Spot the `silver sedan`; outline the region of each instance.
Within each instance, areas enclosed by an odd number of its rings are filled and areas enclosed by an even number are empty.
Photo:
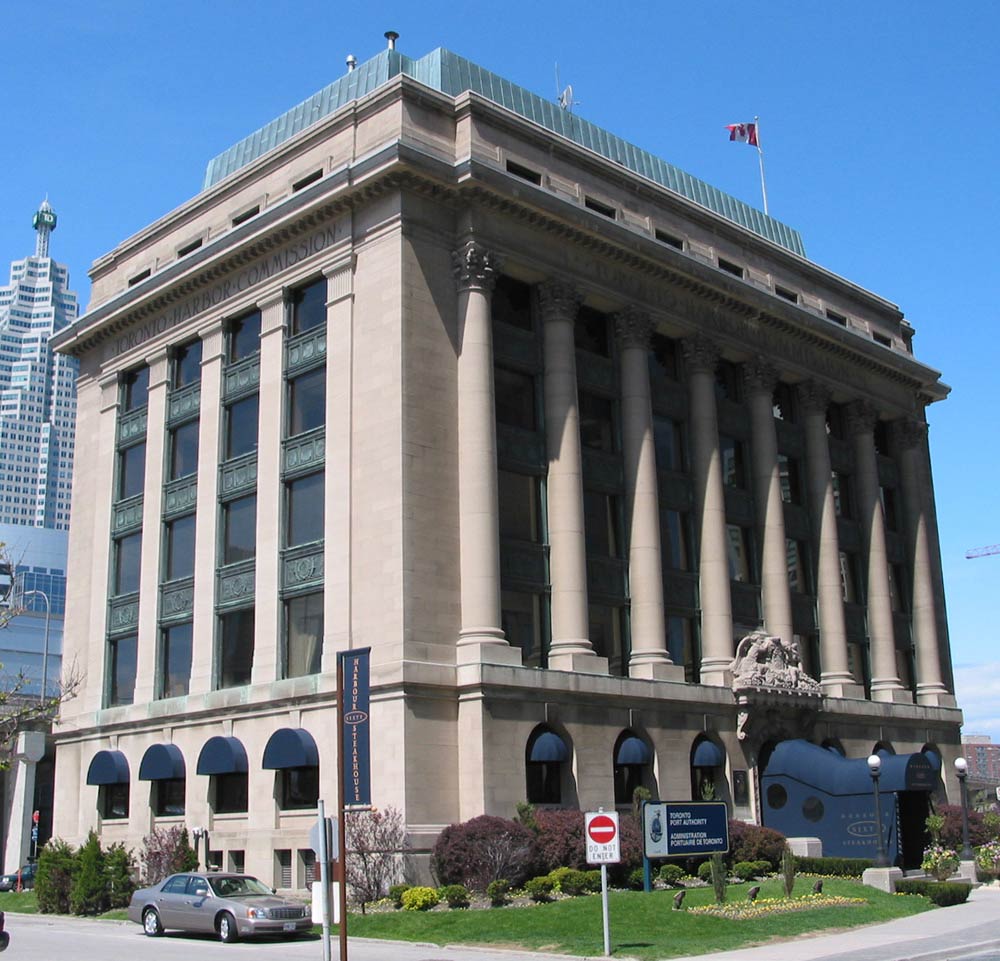
[[[243,937],[261,934],[282,934],[293,937],[312,929],[311,913],[307,905],[293,899],[277,896],[273,890],[252,876],[237,874],[207,874],[186,873],[172,875],[156,885],[138,890],[133,894],[128,910],[129,919],[142,925],[146,936],[160,936],[166,928],[195,932],[217,933],[223,942],[230,943]]]

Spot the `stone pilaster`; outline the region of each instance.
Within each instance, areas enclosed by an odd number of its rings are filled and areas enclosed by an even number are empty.
[[[725,503],[721,465],[714,377],[719,355],[718,347],[705,337],[697,336],[682,342],[689,388],[691,444],[695,516],[699,534],[699,560],[702,652],[701,681],[706,684],[726,686],[731,682],[730,668],[734,654],[731,597],[726,532]]]
[[[848,426],[853,440],[860,521],[867,557],[867,597],[868,626],[872,665],[871,696],[874,701],[912,702],[912,695],[903,688],[897,673],[895,645],[884,521],[874,441],[874,428],[879,416],[876,407],[860,399],[847,406]]]
[[[496,281],[497,259],[492,253],[471,239],[453,254],[454,275],[458,292],[459,349],[457,371],[458,395],[459,507],[461,597],[461,623],[457,654],[459,662],[520,663],[520,652],[508,644],[501,627],[498,489],[491,314],[491,295]]]
[[[955,706],[955,697],[947,691],[942,675],[928,521],[928,505],[931,499],[924,485],[923,463],[927,432],[926,424],[915,420],[905,419],[894,422],[893,433],[899,452],[900,475],[906,520],[906,534],[909,557],[912,565],[911,622],[916,655],[917,703],[933,706]]]
[[[781,495],[776,432],[773,411],[773,395],[778,378],[776,369],[758,356],[743,366],[744,382],[751,412],[752,430],[752,468],[754,501],[762,547],[761,582],[764,625],[769,634],[792,641],[793,629],[783,503]]]
[[[667,650],[663,590],[657,478],[648,364],[649,341],[653,326],[651,318],[643,312],[630,308],[615,316],[620,351],[624,470],[627,499],[631,636],[629,676],[684,681],[684,667],[673,664]]]
[[[839,554],[839,542],[826,423],[826,416],[830,401],[830,392],[817,382],[805,382],[798,387],[799,406],[803,413],[806,440],[808,488],[808,501],[814,534],[814,555],[816,559],[816,588],[820,641],[821,685],[826,696],[864,698],[864,690],[851,673],[849,667]]]
[[[545,426],[548,467],[548,521],[550,556],[552,634],[548,662],[550,668],[591,673],[607,673],[608,659],[596,656],[589,638],[589,629],[581,447],[575,359],[574,325],[581,297],[574,289],[563,283],[550,281],[538,288],[544,325],[544,376]]]

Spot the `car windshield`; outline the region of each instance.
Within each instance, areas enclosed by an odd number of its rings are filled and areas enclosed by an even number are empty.
[[[271,889],[255,878],[250,876],[225,876],[227,877],[211,878],[209,882],[216,895],[224,898],[271,895]]]

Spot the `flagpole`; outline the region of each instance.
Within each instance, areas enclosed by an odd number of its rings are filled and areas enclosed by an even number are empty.
[[[760,137],[759,117],[755,116],[754,120],[760,171],[762,195],[764,211],[765,215],[769,215],[764,168],[763,154]]]

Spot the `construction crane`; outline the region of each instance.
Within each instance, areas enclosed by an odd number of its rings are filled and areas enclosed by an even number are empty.
[[[966,559],[971,559],[993,555],[1000,554],[1000,544],[997,544],[970,550],[965,553]]]

